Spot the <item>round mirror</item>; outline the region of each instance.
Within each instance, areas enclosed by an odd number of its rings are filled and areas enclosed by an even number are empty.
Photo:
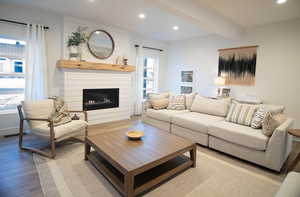
[[[114,50],[114,42],[112,36],[107,32],[103,30],[97,30],[92,32],[91,33],[87,43],[89,51],[91,52],[91,54],[97,58],[101,59],[105,59],[111,56]]]

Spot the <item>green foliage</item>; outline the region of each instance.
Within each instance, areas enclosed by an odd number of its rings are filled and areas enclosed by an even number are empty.
[[[84,30],[87,28],[78,27],[77,31],[76,32],[72,32],[72,33],[69,37],[68,42],[67,40],[67,45],[68,47],[73,46],[78,46],[82,43],[85,43],[87,39],[87,37],[84,32]]]

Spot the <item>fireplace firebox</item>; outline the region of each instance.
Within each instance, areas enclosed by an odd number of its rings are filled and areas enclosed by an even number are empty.
[[[104,109],[111,108],[115,108],[119,107],[119,88],[115,88],[111,89],[83,89],[83,110],[87,111],[91,110]]]

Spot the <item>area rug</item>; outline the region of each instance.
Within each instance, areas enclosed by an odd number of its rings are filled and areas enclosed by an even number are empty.
[[[143,195],[147,197],[238,197],[256,197],[260,196],[267,197],[273,197],[276,193],[280,185],[280,181],[274,180],[268,177],[231,164],[198,150],[197,153],[197,167],[189,169],[179,174],[173,178]],[[70,144],[62,146],[57,149],[57,156],[55,160],[48,159],[44,157],[34,154],[33,158],[38,171],[42,189],[46,197],[97,197],[122,197],[107,180],[87,161],[83,160],[84,148],[83,144],[78,143],[76,144]]]

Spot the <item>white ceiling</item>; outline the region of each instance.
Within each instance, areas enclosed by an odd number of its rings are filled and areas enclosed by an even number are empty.
[[[46,9],[61,14],[85,19],[89,19],[101,24],[115,26],[141,35],[153,39],[167,41],[180,40],[194,37],[207,35],[213,33],[228,36],[231,32],[233,38],[240,33],[242,29],[281,21],[300,17],[300,0],[288,0],[288,3],[283,5],[276,5],[273,0],[95,0],[91,4],[90,0],[0,0],[5,3]],[[137,17],[139,13],[146,13],[146,19],[142,20]],[[179,30],[175,31],[171,28],[175,25],[179,26]]]
[[[101,24],[116,26],[152,39],[162,40],[167,41],[184,39],[197,36],[207,35],[208,32],[191,23],[187,20],[183,18],[166,11],[155,3],[149,3],[152,1],[142,0],[96,0],[92,3],[87,0],[8,0],[2,0],[3,2],[16,4],[25,6],[29,6],[42,8],[66,15],[86,19],[90,19]],[[143,21],[137,17],[139,13],[145,13],[146,17]],[[179,30],[175,31],[171,28],[175,25],[179,26]]]
[[[274,0],[195,0],[199,3],[204,6],[217,12],[233,22],[245,28],[252,28],[258,26],[262,26],[268,24],[284,21],[297,18],[300,18],[300,0],[289,0],[284,4],[276,4]]]

